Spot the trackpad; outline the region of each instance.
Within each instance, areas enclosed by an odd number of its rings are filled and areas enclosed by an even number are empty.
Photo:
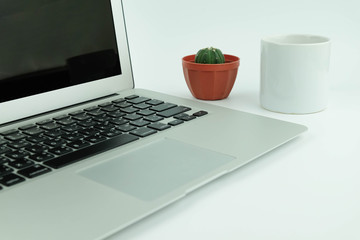
[[[219,153],[195,146],[170,139],[162,139],[131,152],[80,172],[80,175],[84,176],[92,180],[144,200],[151,201],[156,199],[169,192],[218,168],[232,161],[234,157]]]

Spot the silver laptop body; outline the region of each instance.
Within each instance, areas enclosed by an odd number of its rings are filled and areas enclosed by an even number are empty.
[[[103,239],[180,199],[196,189],[225,174],[235,170],[249,162],[294,138],[306,130],[304,126],[224,108],[201,102],[183,99],[142,89],[134,89],[132,73],[121,1],[34,1],[29,5],[27,1],[13,0],[1,4],[0,28],[2,35],[0,42],[0,90],[3,96],[0,105],[0,148],[9,152],[1,154],[2,167],[0,173],[0,239],[12,240],[71,239],[81,240]],[[29,129],[29,125],[41,130],[43,125],[67,115],[69,120],[78,112],[98,106],[105,106],[133,95],[191,108],[185,112],[189,116],[197,115],[191,120],[184,120],[178,125],[168,123],[178,120],[173,117],[161,119],[162,126],[170,127],[120,146],[111,148],[98,154],[91,154],[76,162],[54,169],[44,162],[31,160],[34,153],[28,148],[13,144],[12,137],[17,141],[15,133],[21,129]],[[62,72],[71,75],[69,85],[56,84],[39,90],[38,83],[27,85],[21,80],[34,81],[32,71],[41,76],[55,72],[61,81]],[[36,165],[49,170],[34,177],[25,177],[25,169]],[[20,150],[29,153],[22,159],[34,162],[24,168],[14,163]],[[87,74],[87,70],[105,69],[100,63],[109,61],[111,75],[93,73]],[[18,183],[11,182],[8,173],[26,179]],[[25,143],[36,133],[26,134],[16,144]],[[70,48],[74,41],[65,42],[70,35],[77,39],[76,48]],[[47,85],[58,78],[46,78],[40,85]],[[19,53],[9,52],[13,44],[17,46]],[[19,95],[14,86],[27,88]],[[73,23],[67,25],[58,19],[70,19]],[[30,43],[40,47],[41,51],[32,49]],[[59,59],[66,53],[67,62]],[[133,135],[125,130],[121,135]],[[116,41],[112,31],[115,27]],[[111,52],[107,45],[112,45]],[[3,169],[12,169],[7,172]]]

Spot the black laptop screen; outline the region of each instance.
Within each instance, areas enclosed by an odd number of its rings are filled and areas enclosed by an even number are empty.
[[[121,74],[110,0],[2,0],[0,4],[0,102],[11,100],[92,81],[111,76]]]

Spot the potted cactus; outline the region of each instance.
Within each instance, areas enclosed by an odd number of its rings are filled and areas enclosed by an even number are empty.
[[[222,54],[221,50],[211,47],[209,48],[204,48],[199,50],[196,55],[185,56],[182,60],[183,70],[187,86],[194,97],[203,100],[217,100],[227,98],[231,91],[236,78],[240,60],[238,57],[232,55]]]

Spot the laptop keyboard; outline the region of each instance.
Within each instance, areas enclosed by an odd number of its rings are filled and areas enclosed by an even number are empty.
[[[59,116],[0,133],[0,190],[10,187],[29,179],[42,175],[110,149],[115,148],[189,121],[207,114],[207,111],[200,111],[190,114],[191,108],[136,95],[125,97],[64,115]]]

